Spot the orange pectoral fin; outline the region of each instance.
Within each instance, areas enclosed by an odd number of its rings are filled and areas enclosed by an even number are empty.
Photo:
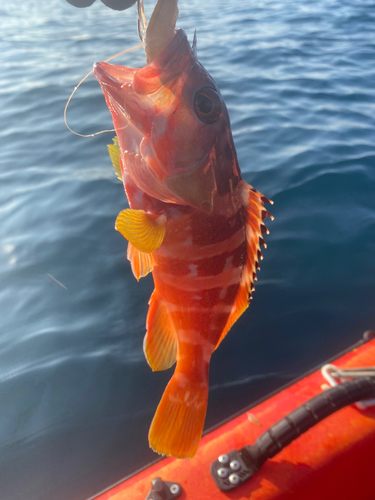
[[[262,235],[269,232],[263,222],[265,218],[270,217],[273,221],[273,217],[264,207],[264,203],[274,203],[265,197],[250,185],[241,180],[240,187],[245,212],[246,234],[246,256],[240,284],[236,299],[226,325],[222,333],[216,346],[217,348],[232,326],[248,307],[254,288],[254,280],[256,280],[256,270],[259,269],[259,260],[263,258],[261,251],[261,244],[265,245]]]
[[[158,298],[156,291],[154,291],[150,299],[150,305],[147,317],[147,331],[144,340],[144,352],[147,360],[153,371],[158,371],[170,368],[176,362],[177,346],[177,338],[174,326],[171,320],[168,310],[163,301]]]

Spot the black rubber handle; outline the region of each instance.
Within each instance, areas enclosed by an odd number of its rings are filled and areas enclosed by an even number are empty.
[[[279,452],[302,434],[321,421],[335,412],[358,401],[369,399],[375,397],[375,377],[361,377],[343,383],[325,391],[310,400],[295,410],[275,424],[268,430],[258,438],[255,444],[251,446],[246,446],[241,450],[244,460],[248,459],[250,464],[259,469],[266,460],[273,457]]]

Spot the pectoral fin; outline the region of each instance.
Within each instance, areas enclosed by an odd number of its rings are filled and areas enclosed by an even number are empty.
[[[158,214],[157,215],[148,213],[142,210],[127,209],[120,212],[116,220],[115,229],[117,230],[137,249],[145,253],[151,253],[161,246],[164,238],[166,229],[166,216]]]
[[[113,139],[113,144],[108,145],[108,149],[110,157],[118,179],[122,180],[122,175],[120,161],[120,152],[117,135]]]

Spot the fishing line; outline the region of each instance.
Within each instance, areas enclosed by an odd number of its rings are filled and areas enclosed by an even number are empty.
[[[142,42],[144,41],[145,33],[146,33],[147,23],[145,15],[144,8],[143,0],[138,0],[137,2],[138,22],[138,33],[139,37]]]
[[[78,84],[74,89],[69,97],[64,109],[64,122],[69,131],[78,136],[86,138],[95,136],[101,134],[115,131],[115,129],[104,130],[91,134],[86,134],[88,135],[78,133],[71,129],[67,122],[66,113],[67,115],[67,109],[72,98],[75,93],[79,87],[94,71],[90,71]],[[143,47],[143,43],[139,45],[125,50],[105,60],[107,62],[123,54],[139,48]]]

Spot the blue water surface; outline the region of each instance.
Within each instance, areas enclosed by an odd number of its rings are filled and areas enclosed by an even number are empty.
[[[148,300],[153,288],[151,276],[136,283],[126,259],[126,241],[113,229],[116,216],[126,205],[122,184],[116,180],[106,149],[113,133],[84,139],[72,135],[63,124],[63,109],[70,92],[94,63],[138,43],[135,9],[115,13],[99,2],[87,9],[76,9],[62,0],[15,0],[0,4],[0,214],[0,497],[5,500],[83,500],[156,458],[148,447],[147,430],[158,402],[172,371],[152,374],[141,351]],[[245,180],[274,200],[273,216],[252,306],[233,328],[212,359],[210,396],[206,429],[358,340],[364,330],[375,327],[375,4],[367,0],[266,0],[262,1],[180,0],[179,27],[186,30],[191,41],[196,27],[199,59],[217,81],[228,107],[239,160]],[[98,84],[92,77],[80,87],[67,113],[70,125],[83,135],[111,127],[111,119]],[[144,55],[140,49],[118,59],[121,64],[138,67],[144,64]],[[145,2],[149,14],[154,1]]]

